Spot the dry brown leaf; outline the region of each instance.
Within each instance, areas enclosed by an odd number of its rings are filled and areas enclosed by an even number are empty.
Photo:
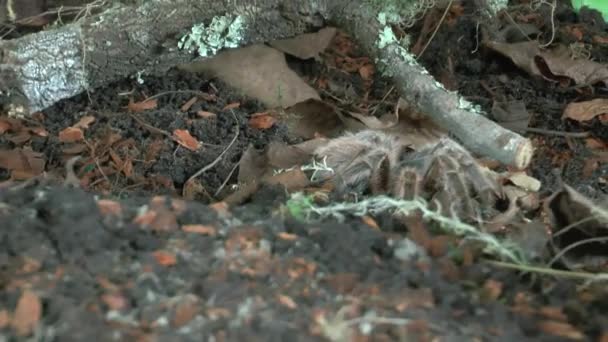
[[[139,214],[134,218],[132,222],[135,224],[142,226],[148,226],[152,224],[156,218],[157,218],[158,214],[156,211],[152,210],[148,210],[148,211]]]
[[[11,317],[9,312],[6,310],[2,309],[1,311],[0,309],[0,329],[4,329],[5,328],[9,325],[11,321]]]
[[[297,308],[297,304],[295,302],[291,297],[284,295],[279,294],[277,297],[278,297],[278,299],[279,303],[288,308],[293,310]]]
[[[287,241],[293,241],[297,240],[298,236],[297,235],[284,232],[281,232],[276,235],[281,239]]]
[[[31,139],[32,135],[30,134],[29,130],[25,129],[23,129],[14,134],[8,135],[7,135],[5,139],[6,139],[13,143],[17,145],[22,145],[29,141]]]
[[[75,144],[70,144],[72,145],[62,147],[62,153],[66,154],[67,155],[72,155],[79,154],[87,150],[87,145],[83,143],[79,143]]]
[[[364,215],[362,218],[362,220],[366,225],[375,230],[381,231],[380,230],[380,228],[378,224],[375,219],[368,215]]]
[[[107,305],[109,309],[119,311],[125,309],[128,305],[128,301],[126,297],[120,294],[116,293],[106,293],[101,296],[101,301]]]
[[[483,289],[483,293],[486,298],[492,301],[496,301],[500,296],[502,294],[503,288],[503,284],[500,282],[493,279],[488,279],[484,284]]]
[[[188,130],[177,129],[173,131],[173,135],[176,139],[178,143],[188,149],[193,151],[197,151],[199,148],[201,144],[200,143],[197,139],[192,136]]]
[[[506,43],[489,41],[484,44],[490,48],[510,58],[516,65],[532,75],[542,76],[547,79],[561,81],[565,78],[572,79],[576,85],[592,85],[602,81],[604,85],[608,85],[608,67],[602,64],[586,59],[575,59],[571,58],[569,49],[564,46],[559,46],[550,51],[540,49],[538,41],[530,41],[514,43]]]
[[[239,168],[238,181],[242,184],[258,181],[266,177],[270,177],[274,175],[275,170],[288,169],[308,162],[312,156],[315,149],[327,143],[327,139],[315,139],[291,146],[275,142],[270,143],[264,151],[258,151],[251,145],[242,156],[239,162]]]
[[[176,255],[172,253],[167,251],[154,251],[153,255],[158,264],[164,266],[172,266],[177,264],[177,260]]]
[[[249,126],[253,128],[262,130],[270,128],[276,123],[277,119],[272,113],[268,112],[264,112],[258,113],[253,114],[249,120]]]
[[[120,216],[122,213],[122,208],[120,203],[118,202],[106,199],[99,199],[101,200],[97,200],[97,205],[99,210],[102,215],[109,215]]]
[[[310,33],[302,34],[293,38],[273,41],[268,44],[278,50],[301,59],[306,59],[315,58],[326,49],[336,34],[336,29],[332,27],[326,27],[314,33]]]
[[[285,187],[288,192],[300,190],[310,185],[310,181],[304,172],[297,168],[296,169],[280,173],[263,180],[268,184],[279,184]]]
[[[127,158],[124,162],[120,168],[124,175],[129,178],[133,176],[133,171],[134,169],[131,157],[127,157]]]
[[[285,119],[290,131],[294,134],[305,139],[310,139],[314,138],[318,135],[329,137],[338,136],[344,129],[344,124],[341,117],[333,106],[318,99],[311,99],[297,103],[286,109],[287,116]]]
[[[204,235],[215,236],[217,232],[216,228],[212,226],[208,225],[196,224],[190,224],[188,225],[184,225],[182,226],[182,230],[189,233],[194,233]]]
[[[580,102],[574,103],[569,103],[566,107],[563,114],[563,118],[567,118],[581,122],[584,121],[588,121],[600,115],[608,113],[608,99],[599,98],[589,101]]]
[[[4,120],[0,120],[0,134],[2,134],[11,129],[12,126],[10,122]]]
[[[67,127],[59,133],[59,141],[65,143],[69,143],[81,141],[84,139],[84,134],[82,130],[82,129],[75,127]]]
[[[35,152],[30,149],[22,149],[19,148],[11,150],[0,150],[0,167],[11,171],[13,179],[23,180],[39,175],[44,171],[45,165],[44,155],[41,153]]]
[[[368,81],[372,80],[375,72],[375,67],[371,64],[366,64],[361,67],[358,69],[360,75],[363,80]]]
[[[177,328],[185,325],[189,322],[199,313],[201,305],[200,305],[198,297],[193,295],[185,296],[185,297],[177,303],[174,314],[172,322],[173,327]]]
[[[138,113],[142,112],[146,110],[149,110],[157,108],[158,104],[158,103],[157,99],[145,100],[144,100],[140,102],[134,102],[132,98],[130,98],[127,107],[128,111],[134,113]]]
[[[33,331],[38,323],[42,315],[42,305],[39,297],[33,291],[25,289],[17,304],[17,306],[11,322],[11,325],[17,335],[23,337],[30,335]]]
[[[196,179],[189,179],[183,186],[183,191],[182,189],[184,199],[189,200],[196,200],[199,196],[200,195],[207,195],[207,193],[205,189],[200,182]]]
[[[77,123],[72,127],[78,128],[82,128],[80,129],[84,130],[88,129],[91,124],[96,120],[94,116],[85,116],[81,118],[78,123]]]
[[[240,102],[233,102],[235,103],[230,103],[225,106],[222,110],[223,111],[231,110],[232,109],[236,109],[240,107]]]
[[[218,116],[214,113],[206,111],[200,110],[197,112],[197,116],[202,118],[209,119],[217,117]]]
[[[551,321],[548,320],[540,322],[538,326],[541,331],[549,335],[562,337],[574,340],[585,340],[585,335],[580,331],[570,324],[565,322]]]
[[[202,72],[214,74],[229,85],[240,90],[246,95],[258,99],[266,106],[270,108],[283,107],[288,107],[311,98],[320,99],[316,91],[305,82],[293,71],[288,66],[283,53],[273,48],[258,44],[243,48],[227,50],[209,59],[180,67],[185,70],[192,72]]]
[[[586,138],[585,140],[586,146],[587,148],[592,149],[604,149],[608,148],[608,143],[605,142],[605,141],[595,138]]]
[[[29,130],[34,134],[38,136],[45,137],[49,136],[48,135],[48,131],[45,128],[41,127],[34,127]]]

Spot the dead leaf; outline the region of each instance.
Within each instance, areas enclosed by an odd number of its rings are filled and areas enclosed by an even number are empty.
[[[328,137],[338,136],[344,129],[344,124],[336,109],[331,105],[318,99],[311,99],[297,103],[286,109],[287,116],[285,120],[290,132],[298,136],[307,139],[315,138],[317,134]]]
[[[13,143],[17,145],[22,145],[29,141],[31,139],[31,135],[29,131],[29,130],[24,129],[19,131],[14,134],[8,135],[4,138],[6,139]]]
[[[188,149],[193,151],[197,151],[199,148],[201,144],[200,143],[197,139],[192,136],[188,130],[177,129],[173,131],[173,135],[177,140],[178,143]]]
[[[246,95],[258,99],[266,106],[270,108],[283,107],[288,107],[311,98],[320,99],[316,91],[305,82],[293,71],[288,66],[283,53],[273,48],[258,44],[243,48],[224,51],[212,58],[186,65],[180,66],[181,69],[192,72],[201,72],[214,74],[229,85],[241,91]]]
[[[97,205],[99,210],[102,215],[109,215],[120,216],[122,213],[122,208],[120,203],[118,202],[106,199],[99,199],[101,200],[97,200]]]
[[[271,128],[277,121],[276,117],[269,112],[265,112],[261,113],[257,113],[253,114],[249,120],[249,126],[256,129],[262,129],[260,130]]]
[[[101,301],[108,306],[108,308],[112,310],[119,311],[125,309],[128,305],[128,300],[123,295],[116,293],[106,293],[101,296]]]
[[[128,111],[132,113],[138,113],[142,112],[146,110],[149,110],[157,108],[158,104],[158,103],[157,99],[145,100],[144,100],[140,102],[134,102],[132,98],[130,98],[127,107]]]
[[[493,279],[488,279],[484,284],[483,288],[483,292],[484,296],[487,300],[494,301],[495,301],[499,298],[502,293],[503,288],[503,284],[500,282]]]
[[[186,182],[183,186],[182,192],[184,199],[189,200],[196,200],[202,197],[206,198],[210,197],[208,193],[201,183],[196,179],[191,179]]]
[[[173,231],[179,228],[175,213],[166,206],[166,198],[162,196],[155,196],[150,201],[148,211],[141,213],[133,219],[133,223],[137,224],[155,231]]]
[[[46,137],[48,136],[48,132],[45,128],[41,127],[34,127],[30,128],[30,131],[36,135],[42,137]],[[1,135],[1,131],[0,133]]]
[[[605,209],[608,203],[606,199],[599,201],[593,201],[580,193],[568,185],[562,184],[562,188],[545,200],[543,209],[553,233],[553,245],[556,249],[560,250],[573,243],[587,237],[608,237],[608,215]],[[588,243],[586,248],[579,248],[563,254],[559,260],[572,269],[581,269],[594,272],[598,271],[597,266],[601,267],[584,256],[589,254],[599,259],[599,255],[593,254],[594,244]],[[596,246],[603,249],[603,244]]]
[[[59,141],[65,143],[71,143],[80,141],[84,140],[84,134],[82,130],[82,129],[75,127],[67,127],[59,133]]]
[[[5,328],[10,324],[11,320],[10,313],[6,310],[2,309],[1,311],[0,309],[0,329],[4,329]]]
[[[526,132],[531,117],[531,113],[527,109],[523,101],[516,101],[498,102],[494,101],[491,112],[492,118],[502,126],[508,129],[522,134]]]
[[[233,102],[235,103],[230,103],[225,106],[222,110],[223,111],[231,110],[232,109],[236,109],[240,107],[240,102]]]
[[[81,118],[78,123],[76,123],[73,127],[82,129],[83,130],[84,130],[88,129],[91,124],[96,120],[94,116],[85,116]]]
[[[87,145],[83,143],[78,143],[74,144],[70,144],[69,146],[63,146],[61,150],[63,154],[70,155],[74,155],[79,154],[87,150]]]
[[[200,304],[199,298],[193,295],[187,295],[180,300],[177,304],[174,311],[172,323],[173,327],[177,328],[181,327],[185,325],[189,322],[199,313],[201,305]]]
[[[591,120],[597,116],[608,113],[608,99],[599,98],[589,101],[580,102],[574,103],[569,103],[566,107],[563,114],[563,118],[567,118],[581,122]]]
[[[164,266],[173,266],[177,264],[177,259],[175,255],[175,254],[165,251],[154,251],[153,255],[158,264]]]
[[[367,64],[363,66],[358,69],[360,75],[363,80],[368,81],[372,80],[375,72],[375,67],[371,64]]]
[[[18,148],[11,150],[0,150],[0,167],[9,170],[13,179],[18,180],[24,180],[39,175],[44,171],[45,165],[44,155],[41,153],[35,152],[30,149],[22,149]]]
[[[218,116],[214,113],[206,111],[200,110],[197,112],[197,116],[202,118],[209,119],[217,117]]]
[[[608,147],[608,143],[607,143],[602,140],[595,138],[585,138],[586,148],[600,150],[607,149]]]
[[[304,60],[312,58],[317,58],[319,54],[325,50],[331,42],[336,33],[336,29],[332,27],[326,27],[314,33],[310,33],[302,34],[293,38],[273,41],[270,42],[269,45],[283,52]]]
[[[240,158],[239,165],[238,183],[243,184],[261,180],[263,178],[272,176],[278,170],[285,170],[309,162],[315,149],[327,143],[327,139],[313,139],[299,144],[290,146],[280,143],[272,142],[262,151],[258,151],[251,145]]]
[[[538,192],[541,186],[541,182],[535,178],[527,175],[525,172],[513,172],[508,178],[513,184],[527,191]]]
[[[268,184],[279,184],[285,187],[285,190],[289,192],[294,191],[300,190],[304,188],[310,184],[310,181],[304,172],[296,167],[296,169],[277,174],[263,180]]]
[[[297,308],[297,304],[295,302],[291,297],[284,295],[279,294],[277,297],[280,304],[292,310]]]
[[[361,129],[363,128],[380,130],[378,129],[389,129],[396,126],[399,122],[399,111],[395,111],[395,112],[384,116],[380,118],[371,115],[367,115],[353,112],[346,113],[342,118],[348,128],[355,129]],[[353,122],[352,118],[356,119],[357,122]],[[365,127],[360,127],[362,123]]]
[[[297,235],[284,232],[281,232],[276,235],[281,239],[287,241],[293,241],[297,240],[298,236]]]
[[[0,134],[4,134],[6,132],[11,129],[12,126],[10,122],[4,120],[0,120]]]
[[[375,219],[368,215],[364,215],[363,217],[362,215],[362,221],[367,225],[373,229],[376,230],[380,231],[380,228],[378,224]]]
[[[564,78],[572,79],[576,85],[591,85],[603,81],[604,85],[608,85],[608,67],[602,64],[587,59],[579,58],[571,58],[569,48],[559,45],[555,48],[551,50],[544,50],[540,48],[538,41],[529,41],[514,43],[506,43],[491,41],[485,43],[489,48],[510,58],[514,64],[531,74],[555,81],[563,81]]]
[[[29,336],[33,331],[37,325],[42,315],[42,305],[39,297],[33,291],[25,289],[17,304],[17,306],[11,322],[11,325],[17,335],[21,337]]]
[[[156,160],[157,159],[159,154],[162,149],[164,144],[163,140],[157,139],[148,144],[145,153],[144,159],[146,163],[148,163]]]
[[[184,231],[190,233],[194,233],[203,235],[214,236],[216,235],[217,231],[215,227],[209,225],[195,224],[191,224],[189,225],[184,225],[180,228]]]
[[[546,320],[548,321],[543,321],[538,324],[539,329],[546,334],[554,336],[557,336],[574,340],[585,340],[585,335],[580,331],[570,324],[565,322],[550,321]]]

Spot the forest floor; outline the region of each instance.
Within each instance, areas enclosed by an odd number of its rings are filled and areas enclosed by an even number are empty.
[[[287,207],[291,195],[280,185],[264,185],[239,205],[227,205],[221,198],[235,188],[239,160],[250,145],[261,150],[271,142],[290,144],[302,142],[282,120],[260,121],[269,111],[261,102],[243,95],[216,78],[175,69],[160,77],[146,77],[143,84],[132,78],[64,101],[25,120],[0,118],[0,341],[202,341],[294,341],[323,340],[346,341],[539,341],[582,340],[608,342],[608,292],[604,282],[509,269],[488,261],[491,257],[469,251],[458,236],[429,228],[423,221],[405,226],[387,213],[308,221],[291,216]],[[412,29],[412,48],[417,52],[431,40],[419,61],[448,89],[455,90],[491,114],[499,102],[512,101],[524,105],[529,115],[518,118],[537,151],[527,174],[540,181],[539,200],[546,201],[566,184],[594,201],[608,194],[608,109],[586,118],[562,118],[568,104],[607,97],[607,86],[572,84],[544,69],[542,77],[520,69],[506,56],[481,45],[474,5],[456,0],[442,22],[443,10],[432,9]],[[340,107],[349,96],[350,106],[391,112],[399,98],[388,80],[373,72],[373,62],[359,52],[353,39],[340,31],[318,61],[289,58],[289,64],[328,102]],[[598,64],[608,63],[608,32],[602,18],[588,12],[577,15],[567,7],[555,9],[553,33],[550,7],[531,10],[524,4],[499,19],[506,28],[510,19],[529,30],[537,29],[540,39],[573,48]],[[593,257],[595,272],[607,271],[606,245],[598,244],[596,253],[578,258],[588,272]],[[534,265],[544,265],[552,259],[546,245],[541,257]],[[186,183],[191,175],[218,160],[193,183]],[[574,205],[556,211],[583,210]],[[531,215],[539,218],[544,212],[541,207]],[[441,20],[437,35],[429,36]],[[514,46],[507,54],[521,53]]]

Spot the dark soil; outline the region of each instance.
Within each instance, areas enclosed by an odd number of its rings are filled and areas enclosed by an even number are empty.
[[[0,150],[26,146],[44,155],[46,173],[20,183],[7,181],[0,188],[0,341],[312,341],[333,339],[339,341],[527,341],[608,340],[608,294],[604,285],[515,272],[494,266],[471,254],[458,239],[436,232],[426,247],[410,247],[414,227],[405,227],[384,216],[368,220],[348,216],[344,222],[330,220],[314,223],[298,222],[282,209],[289,196],[281,186],[264,186],[245,204],[227,209],[216,203],[218,188],[230,189],[236,182],[235,166],[249,144],[261,149],[272,141],[298,143],[281,122],[266,131],[249,127],[249,116],[266,108],[212,78],[173,71],[162,77],[145,79],[144,85],[129,79],[60,103],[28,123],[45,127],[48,136],[33,136],[25,143],[15,142],[15,136],[0,134]],[[608,138],[608,129],[597,121],[585,127],[560,119],[565,104],[585,96],[575,92],[564,92],[555,85],[518,71],[508,60],[476,48],[476,19],[472,5],[466,1],[465,14],[439,31],[420,61],[433,73],[489,112],[496,97],[522,100],[533,114],[529,127],[566,131],[587,131],[601,140]],[[591,154],[582,140],[533,134],[538,151],[530,171],[543,183],[542,196],[556,190],[560,179],[594,198],[607,194],[608,167],[605,163],[583,176],[584,165]],[[211,163],[231,142],[239,127],[237,140],[216,165],[197,179],[201,186],[189,200],[181,198],[185,181],[202,167]],[[96,119],[85,132],[85,144],[59,142],[58,134],[87,115]],[[186,129],[203,144],[203,149],[195,153],[175,143],[160,131],[170,134],[176,129]],[[135,103],[158,93],[158,107],[133,115],[125,109],[131,98]],[[565,8],[557,13],[560,25],[579,23],[589,30],[596,30]],[[205,92],[216,100],[197,102],[185,112],[179,109],[194,96],[186,91]],[[391,85],[376,78],[369,97],[379,101]],[[80,184],[62,184],[69,170],[65,161],[80,154],[73,171]],[[296,67],[311,78],[327,69],[308,61]],[[596,61],[608,64],[607,48],[596,43],[591,49]],[[341,82],[351,83],[356,92],[363,88],[357,74]],[[200,110],[217,114],[215,118],[198,117]],[[9,180],[10,173],[0,169],[1,180]],[[128,159],[133,170],[118,167]],[[606,94],[604,89],[596,89],[596,96]],[[412,250],[417,257],[403,256]]]

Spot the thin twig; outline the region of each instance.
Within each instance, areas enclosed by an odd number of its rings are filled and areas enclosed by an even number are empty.
[[[595,218],[594,216],[590,216],[577,221],[572,223],[552,234],[551,239],[554,239],[561,235],[562,235],[574,228],[587,222],[594,220]]]
[[[373,117],[379,107],[383,104],[390,94],[394,91],[395,87],[393,86],[391,86],[391,87],[388,91],[383,97],[378,104],[377,104],[369,115]]]
[[[566,247],[556,254],[547,265],[547,266],[551,266],[558,260],[567,252],[570,250],[585,244],[596,242],[603,243],[608,242],[608,237],[604,236],[600,236],[602,237],[597,237],[581,240],[571,244]]]
[[[228,146],[220,153],[216,159],[209,164],[204,166],[190,177],[185,183],[186,184],[192,181],[196,178],[202,174],[215,166],[223,157],[236,141],[240,133],[240,125],[238,119],[235,114],[232,108],[230,111],[235,121],[236,125],[236,131],[234,136],[232,140]]]
[[[584,138],[589,137],[590,133],[588,132],[566,132],[562,131],[550,130],[538,128],[527,127],[525,131],[545,135],[549,135],[566,137],[575,138]]]
[[[440,27],[444,21],[452,5],[454,0],[450,0],[440,20],[431,36],[423,48],[420,52],[416,57],[419,59],[427,49],[431,42],[434,38]]]
[[[162,92],[146,98],[145,101],[147,101],[161,97],[166,95],[177,94],[192,94],[200,96],[204,99],[208,99],[210,95],[206,93],[201,91],[191,90],[171,90],[173,91],[168,91]]]
[[[172,140],[176,141],[176,139],[173,135],[168,132],[153,126],[144,121],[144,120],[137,115],[133,113],[128,114],[137,122],[142,126],[147,129],[154,133],[157,133],[165,136],[171,139]]]
[[[213,196],[216,197],[218,196],[221,191],[226,185],[232,176],[236,169],[239,165],[241,163],[236,163],[231,170],[228,175],[220,186],[216,191]]]
[[[527,272],[550,275],[558,277],[571,278],[589,280],[593,281],[608,280],[608,274],[604,273],[599,273],[597,274],[585,272],[577,272],[547,268],[521,264],[517,264],[506,262],[490,260],[483,260],[487,263],[495,266]]]

